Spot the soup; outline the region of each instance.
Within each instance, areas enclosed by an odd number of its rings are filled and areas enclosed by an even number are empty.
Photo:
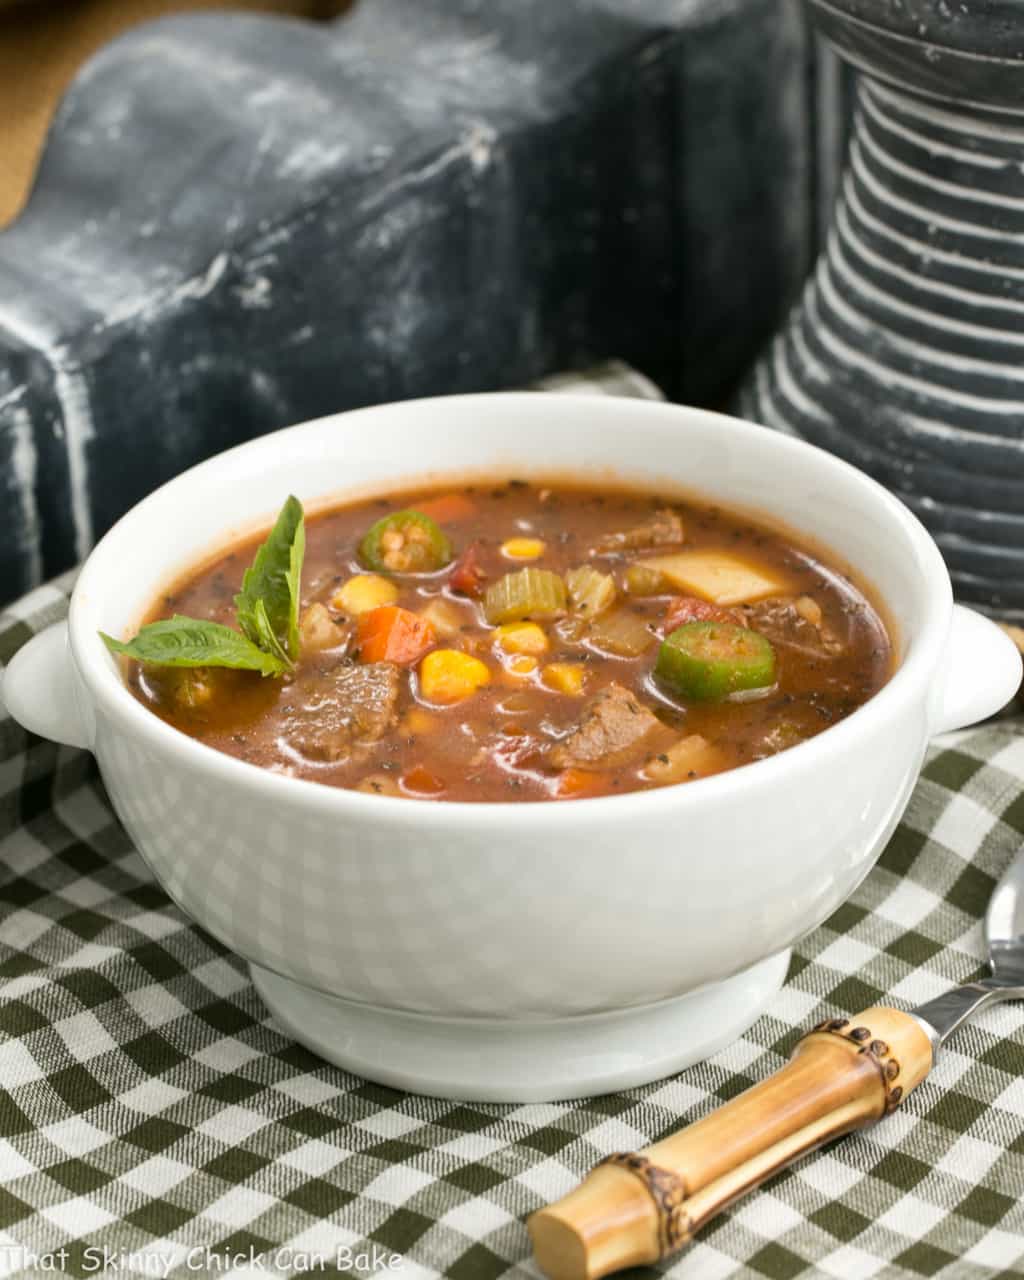
[[[857,709],[884,684],[892,669],[892,649],[877,611],[846,577],[793,539],[718,507],[611,488],[504,481],[405,493],[340,506],[305,521],[301,587],[281,521],[247,577],[260,540],[240,545],[191,574],[158,602],[136,644],[107,643],[136,658],[165,652],[142,644],[147,634],[160,641],[189,618],[201,644],[216,636],[232,664],[238,623],[267,659],[243,655],[258,671],[207,665],[183,632],[185,666],[131,660],[125,673],[133,694],[170,725],[213,748],[269,770],[372,794],[458,801],[549,801],[601,796],[690,782],[775,754],[814,736]],[[291,636],[283,619],[285,579],[293,584]],[[301,508],[295,503],[291,534],[302,534]],[[276,576],[267,569],[275,554],[283,567]]]

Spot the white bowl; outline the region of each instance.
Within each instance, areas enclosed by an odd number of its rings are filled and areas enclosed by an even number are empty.
[[[162,886],[189,915],[250,963],[255,983],[280,1024],[325,1057],[364,1076],[425,1093],[490,1100],[553,1100],[631,1086],[680,1069],[737,1036],[761,1013],[784,979],[790,945],[832,913],[870,869],[905,808],[930,734],[968,724],[1001,708],[1020,681],[1020,659],[1008,638],[986,619],[953,605],[948,575],[934,543],[913,516],[880,486],[834,457],[786,436],[712,413],[636,400],[525,393],[433,399],[360,410],[266,436],[205,462],[159,489],[125,516],[92,552],[75,589],[68,622],[43,633],[20,652],[6,673],[2,692],[13,716],[35,732],[94,751],[114,807]],[[723,505],[751,508],[804,532],[874,586],[896,631],[901,663],[893,679],[862,708],[815,739],[769,759],[690,785],[561,804],[464,804],[369,796],[270,773],[201,745],[163,723],[130,695],[97,632],[130,633],[160,588],[228,537],[269,522],[289,491],[306,500],[380,490],[469,471],[521,477],[571,471],[576,477],[691,490]]]

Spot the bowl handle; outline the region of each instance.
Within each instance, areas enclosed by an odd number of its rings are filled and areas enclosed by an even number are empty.
[[[0,698],[13,718],[32,733],[71,746],[89,749],[92,744],[91,716],[85,714],[84,699],[78,688],[69,646],[67,622],[61,621],[43,630],[20,649],[5,669],[0,687]]]
[[[989,619],[960,605],[954,605],[952,622],[943,669],[931,714],[931,733],[936,734],[963,728],[993,715],[1009,703],[1020,686],[1022,674],[1022,659],[1010,637]]]

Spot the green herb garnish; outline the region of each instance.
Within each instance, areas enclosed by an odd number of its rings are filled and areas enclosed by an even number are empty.
[[[298,614],[299,602],[299,583],[305,547],[303,507],[295,497],[289,496],[267,540],[259,549],[251,567],[244,574],[241,591],[235,598],[238,626],[255,645],[293,661],[299,656]]]
[[[281,675],[291,665],[274,654],[262,650],[236,630],[222,624],[176,615],[144,626],[132,641],[122,642],[100,633],[110,650],[150,664],[179,667],[223,667],[257,671],[266,676]]]
[[[131,641],[123,642],[99,632],[109,650],[149,664],[182,667],[217,667],[256,671],[265,676],[280,676],[291,670],[299,654],[299,588],[305,545],[303,506],[294,496],[288,497],[271,532],[243,577],[242,589],[235,598],[236,617],[240,631],[216,622],[177,615],[143,626]]]

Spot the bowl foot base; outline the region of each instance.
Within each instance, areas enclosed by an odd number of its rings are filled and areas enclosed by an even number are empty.
[[[551,1020],[500,1020],[436,1017],[369,1006],[330,996],[251,965],[254,984],[280,1027],[326,1060],[365,1078],[403,1090],[466,1101],[531,1102],[566,1100],[637,1086],[668,1076],[714,1053],[738,1037],[761,1015],[784,981],[790,958],[787,950],[727,980],[671,1000],[615,1012]]]

